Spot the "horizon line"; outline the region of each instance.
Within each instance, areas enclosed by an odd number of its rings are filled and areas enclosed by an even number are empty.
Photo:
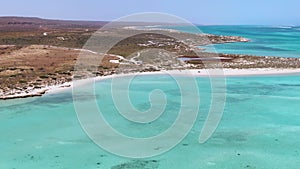
[[[38,19],[47,20],[66,21],[85,22],[115,22],[112,20],[104,20],[86,19],[76,19],[58,18],[51,18],[45,17],[35,16],[9,15],[0,15],[0,18],[27,18]],[[290,24],[220,24],[216,23],[216,24],[195,23],[191,23],[194,24],[196,26],[288,26],[295,27],[300,26],[300,25]],[[162,22],[156,22],[138,21],[131,21],[127,23],[133,22],[131,23],[157,23],[174,24],[182,24],[180,23]]]

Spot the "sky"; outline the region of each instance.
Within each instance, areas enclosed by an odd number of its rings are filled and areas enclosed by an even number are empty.
[[[161,12],[171,14],[185,19],[193,23],[208,25],[300,25],[300,0],[84,0],[44,0],[40,1],[36,0],[2,0],[0,8],[0,16],[29,16],[52,19],[81,20],[111,21],[127,15],[143,12]]]

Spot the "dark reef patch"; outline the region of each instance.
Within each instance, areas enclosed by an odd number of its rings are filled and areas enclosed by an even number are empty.
[[[142,160],[135,160],[133,161],[121,164],[111,167],[111,169],[157,169],[159,165],[159,161],[155,160],[144,161]]]

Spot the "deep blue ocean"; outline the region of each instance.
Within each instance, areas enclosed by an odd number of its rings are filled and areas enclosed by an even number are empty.
[[[119,132],[127,136],[145,138],[157,135],[168,129],[175,122],[182,105],[187,110],[194,105],[182,104],[182,96],[195,100],[199,98],[188,97],[199,92],[200,98],[198,115],[193,126],[188,134],[176,147],[161,155],[144,159],[131,159],[119,157],[104,150],[95,144],[83,130],[78,120],[72,95],[72,89],[47,94],[41,97],[10,100],[0,100],[0,169],[31,169],[35,168],[50,169],[72,169],[76,168],[93,169],[99,168],[104,169],[232,169],[299,169],[300,163],[300,76],[295,75],[279,76],[267,76],[233,77],[226,79],[226,91],[216,89],[212,90],[210,78],[195,77],[199,91],[195,91],[187,85],[183,93],[179,92],[182,86],[169,75],[147,75],[134,78],[128,89],[124,88],[127,83],[121,79],[114,91],[122,94],[129,89],[130,106],[134,106],[136,110],[144,111],[150,108],[149,94],[154,90],[163,92],[167,101],[162,115],[151,123],[143,124],[128,121],[119,114],[112,92],[111,79],[95,82],[95,97],[84,93],[75,100],[88,106],[83,109],[88,114],[91,110],[91,105],[96,103],[103,112],[103,116],[112,127]],[[202,32],[224,35],[236,35],[249,38],[252,42],[215,45],[218,52],[291,57],[300,57],[300,30],[296,27],[229,26],[200,26]],[[215,132],[209,140],[203,144],[199,144],[198,138],[206,120],[211,104],[212,94],[225,95],[226,101],[222,118]],[[128,151],[139,151],[134,148],[129,149],[123,145],[114,143],[113,146]],[[189,27],[172,27],[178,30],[189,31]],[[110,135],[109,131],[98,131],[106,134]],[[157,147],[153,150],[158,150],[165,147]],[[155,106],[164,102],[155,102]],[[221,102],[217,106],[222,106]]]

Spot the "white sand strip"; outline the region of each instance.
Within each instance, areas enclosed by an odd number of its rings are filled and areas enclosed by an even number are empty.
[[[224,69],[214,70],[201,69],[179,70],[162,71],[152,72],[133,73],[125,74],[120,74],[105,76],[101,76],[93,78],[76,81],[77,84],[81,84],[90,83],[95,81],[99,81],[111,78],[140,75],[160,75],[167,74],[174,75],[202,77],[232,77],[263,76],[269,76],[292,75],[300,75],[300,69],[286,69],[264,68],[256,68],[254,69]],[[4,95],[0,96],[0,99],[7,99],[22,98],[27,97],[40,96],[46,93],[53,93],[68,89],[73,86],[73,82],[69,82],[59,85],[49,86],[39,89],[35,89],[27,93],[23,92],[19,92],[15,94],[12,90],[9,95]]]

